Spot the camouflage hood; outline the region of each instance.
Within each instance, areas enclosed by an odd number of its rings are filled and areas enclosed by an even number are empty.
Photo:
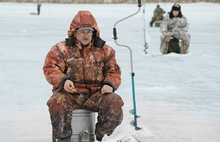
[[[68,36],[70,37],[73,33],[74,31],[75,33],[76,29],[87,26],[88,27],[89,27],[93,28],[96,32],[96,36],[99,37],[100,33],[97,22],[96,21],[93,15],[88,11],[84,11],[86,10],[83,11],[79,11],[75,16],[72,21],[70,25],[70,29],[68,31]]]

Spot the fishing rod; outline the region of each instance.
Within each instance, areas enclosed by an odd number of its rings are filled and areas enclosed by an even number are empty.
[[[144,50],[145,54],[147,54],[148,44],[146,38],[147,34],[146,36],[147,32],[146,34],[146,26],[145,13],[145,6],[146,0],[145,1],[143,9],[143,17],[144,25],[143,23],[144,27],[143,29],[144,35]]]
[[[132,88],[133,104],[133,109],[129,111],[133,116],[134,114],[134,119],[135,120],[131,121],[131,125],[135,127],[135,130],[140,130],[141,128],[137,126],[137,118],[140,116],[137,116],[136,109],[136,105],[135,92],[134,79],[135,73],[133,71],[133,66],[132,51],[130,47],[129,46],[120,44],[117,41],[117,37],[118,39],[117,34],[116,25],[120,22],[121,22],[137,14],[140,10],[142,5],[141,4],[141,0],[138,0],[138,5],[137,5],[139,9],[135,13],[128,16],[118,21],[114,24],[113,33],[114,37],[112,38],[114,39],[116,44],[119,46],[124,47],[129,49],[130,53],[130,57],[131,71]]]

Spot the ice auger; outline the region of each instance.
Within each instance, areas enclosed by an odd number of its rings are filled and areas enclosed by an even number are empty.
[[[141,0],[138,0],[138,11],[133,14],[126,17],[118,21],[114,24],[113,33],[114,37],[112,38],[114,39],[116,44],[119,46],[125,47],[129,49],[130,53],[130,57],[131,71],[132,88],[133,102],[133,109],[129,111],[133,116],[134,114],[134,119],[135,120],[131,121],[131,125],[135,127],[135,130],[140,130],[141,128],[137,126],[137,118],[140,116],[137,116],[136,111],[136,107],[135,92],[134,79],[135,73],[133,71],[133,66],[132,51],[130,47],[126,45],[122,45],[117,42],[117,36],[116,25],[120,22],[129,18],[135,15],[140,11],[141,7]]]

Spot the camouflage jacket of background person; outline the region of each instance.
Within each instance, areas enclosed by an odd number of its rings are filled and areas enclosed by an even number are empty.
[[[162,8],[158,7],[160,8],[156,8],[154,11],[154,15],[153,19],[154,21],[163,20],[163,15],[165,12]]]
[[[65,40],[53,46],[47,55],[45,61],[43,68],[44,74],[48,82],[53,85],[53,92],[57,91],[63,87],[61,83],[63,79],[67,78],[73,81],[76,89],[78,92],[87,93],[93,93],[100,90],[100,89],[105,83],[113,88],[114,92],[118,88],[121,82],[121,71],[119,66],[116,61],[115,56],[115,50],[108,45],[104,43],[103,47],[98,47],[94,46],[94,38],[91,43],[87,46],[83,48],[77,40],[74,46],[66,46]],[[95,30],[93,34],[94,37],[99,37],[100,32],[97,24],[95,19],[92,14],[88,11],[79,11],[70,24],[70,28],[68,32],[68,36],[71,36],[76,29],[84,26],[90,26]]]
[[[187,19],[183,14],[182,17],[178,17],[170,18],[168,13],[164,18],[160,26],[160,31],[162,32],[166,31],[164,32],[167,32],[172,35],[178,34],[185,33],[188,31],[189,25],[187,22]]]

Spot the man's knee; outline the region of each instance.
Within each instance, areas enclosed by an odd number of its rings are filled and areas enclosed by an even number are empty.
[[[122,107],[124,104],[124,103],[121,97],[118,95],[114,93],[110,93],[108,94],[103,94],[102,98],[101,99],[99,104],[100,108],[100,109],[99,113],[104,114],[102,113],[106,113],[113,112],[122,113]]]
[[[71,100],[71,95],[69,93],[61,91],[57,91],[59,92],[55,92],[50,98],[47,102],[48,107],[51,109],[57,107],[55,108],[59,109],[57,108],[62,109],[63,106],[65,106],[70,103],[72,99]]]
[[[103,105],[110,104],[117,104],[123,106],[124,103],[123,102],[122,98],[118,95],[115,93],[110,93],[108,94],[103,94],[102,99],[101,97],[101,102],[99,102]]]

